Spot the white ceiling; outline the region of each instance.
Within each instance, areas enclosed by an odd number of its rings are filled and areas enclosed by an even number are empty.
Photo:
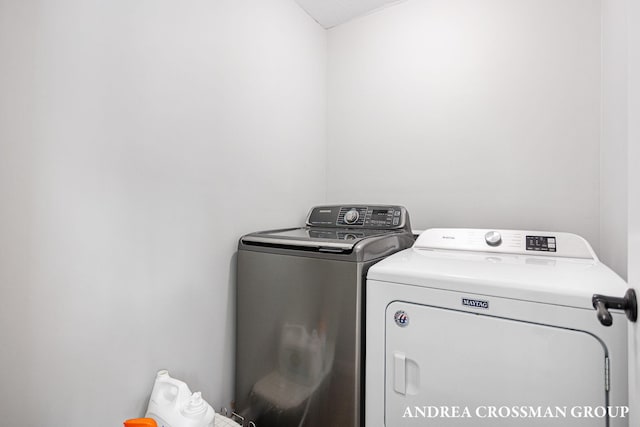
[[[325,28],[330,28],[348,21],[356,17],[363,15],[392,3],[396,3],[404,0],[296,0],[299,5],[314,19]]]

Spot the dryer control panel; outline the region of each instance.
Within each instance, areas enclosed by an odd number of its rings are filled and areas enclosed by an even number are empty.
[[[418,238],[414,245],[415,249],[437,249],[471,251],[492,252],[527,255],[533,255],[563,257],[580,258],[597,260],[597,256],[587,241],[581,237],[572,233],[560,232],[513,230],[461,229],[446,229],[438,228],[424,231]]]
[[[314,207],[310,212],[307,219],[306,224],[313,227],[341,227],[356,228],[379,229],[401,229],[410,230],[409,218],[406,210],[403,206],[387,205],[338,205],[334,206],[324,206]]]

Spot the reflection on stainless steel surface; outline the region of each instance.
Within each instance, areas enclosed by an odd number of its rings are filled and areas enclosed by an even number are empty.
[[[356,401],[360,395],[360,309],[362,264],[351,262],[335,262],[328,260],[245,251],[240,251],[238,258],[238,300],[243,301],[238,318],[237,364],[243,368],[237,370],[236,398],[239,411],[263,427],[360,425]]]

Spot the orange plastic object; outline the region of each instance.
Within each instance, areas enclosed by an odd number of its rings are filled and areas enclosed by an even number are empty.
[[[157,427],[157,425],[156,421],[150,418],[139,418],[137,419],[131,419],[124,422],[124,426],[127,427]]]

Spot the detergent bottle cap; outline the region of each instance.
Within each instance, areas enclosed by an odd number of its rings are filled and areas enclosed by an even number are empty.
[[[136,418],[138,419],[134,419],[126,420],[124,423],[124,427],[157,427],[157,425],[156,421],[150,418]]]

